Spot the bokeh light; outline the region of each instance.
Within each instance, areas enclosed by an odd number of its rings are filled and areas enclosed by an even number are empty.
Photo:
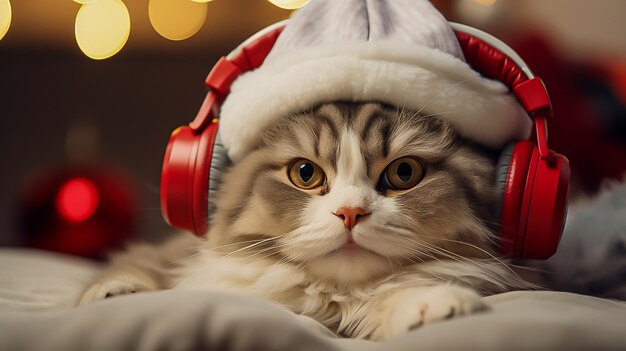
[[[2,39],[7,32],[10,26],[12,14],[11,6],[9,0],[0,0],[0,39]]]
[[[149,19],[154,29],[162,36],[170,40],[178,41],[186,39],[197,33],[201,28],[205,22],[207,15],[207,6],[206,2],[201,3],[188,0],[150,0],[148,7]]]
[[[491,5],[495,4],[496,0],[474,0],[474,2],[475,2],[482,5]]]
[[[130,15],[124,3],[120,0],[99,0],[94,2],[88,1],[80,8],[76,17],[75,28],[75,34],[78,45],[83,52],[89,57],[95,59],[104,59],[112,56],[121,50],[127,41],[130,33]]]
[[[285,9],[297,9],[307,4],[310,0],[267,0],[271,3],[278,7]]]
[[[191,1],[199,3],[207,3],[212,1],[214,0],[191,0]]]
[[[85,5],[83,4],[86,4],[93,3],[97,1],[100,1],[98,0],[72,0],[77,3]]]
[[[70,180],[61,186],[57,194],[55,201],[57,211],[62,218],[69,222],[81,222],[91,217],[97,209],[99,202],[99,194],[96,185],[91,181],[86,178],[79,177]]]

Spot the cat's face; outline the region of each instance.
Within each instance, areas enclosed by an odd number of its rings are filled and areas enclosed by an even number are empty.
[[[387,274],[404,265],[436,258],[453,258],[457,255],[468,256],[483,256],[491,251],[490,232],[487,226],[495,192],[493,184],[494,168],[490,160],[457,138],[450,127],[433,116],[421,115],[376,104],[327,104],[308,112],[292,116],[264,131],[262,145],[231,168],[224,176],[208,241],[214,246],[249,259],[268,259],[296,265],[311,272],[320,278],[348,282],[356,282]]]

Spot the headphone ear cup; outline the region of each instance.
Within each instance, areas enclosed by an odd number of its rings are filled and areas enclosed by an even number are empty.
[[[180,227],[192,231],[193,223],[191,216],[191,203],[188,190],[192,165],[190,165],[190,156],[197,147],[197,139],[190,127],[180,127],[172,132],[166,150],[162,169],[160,198],[162,211],[163,216],[167,223],[173,226]]]
[[[212,151],[218,126],[216,122],[204,129],[202,133],[196,135],[190,127],[180,127],[172,133],[165,154],[162,172],[161,185],[161,206],[164,218],[172,226],[185,229],[193,232],[198,235],[205,235],[208,228],[207,218],[208,198],[208,186]]]
[[[499,220],[500,250],[503,255],[510,257],[519,257],[521,253],[521,244],[524,239],[519,230],[528,173],[530,163],[535,147],[530,141],[519,141],[506,147],[500,157],[497,168],[497,182],[499,199],[496,212]]]
[[[558,154],[550,161],[541,160],[537,147],[529,141],[521,141],[505,149],[498,164],[497,173],[498,186],[501,186],[499,224],[501,253],[512,258],[546,259],[555,253],[562,233],[565,222],[570,173],[569,162],[564,156]]]
[[[556,252],[563,230],[567,213],[567,200],[569,187],[570,173],[569,161],[564,156],[556,154],[552,160],[548,161],[537,158],[536,170],[532,188],[527,188],[525,192],[530,192],[528,203],[528,210],[521,213],[527,215],[521,218],[525,224],[522,247],[520,257],[535,259],[547,259]]]

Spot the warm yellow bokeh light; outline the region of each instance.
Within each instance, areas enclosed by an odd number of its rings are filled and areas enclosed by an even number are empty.
[[[214,1],[212,0],[191,0],[191,1],[199,3],[207,3],[211,1]]]
[[[12,14],[11,6],[9,0],[0,0],[0,39],[2,39],[7,32],[10,26]]]
[[[205,22],[207,14],[207,4],[186,0],[150,0],[148,5],[149,19],[154,29],[162,36],[168,39],[177,41],[186,39],[197,33],[201,28]]]
[[[97,1],[100,1],[98,0],[72,0],[75,2],[81,4],[86,4],[93,3]]]
[[[310,0],[267,0],[276,6],[285,9],[297,9],[307,4]]]
[[[112,56],[121,50],[128,39],[130,31],[130,18],[128,10],[121,0],[99,0],[92,3],[82,5],[76,17],[75,28],[75,34],[78,45],[83,52],[89,57],[95,59],[104,59]]]
[[[492,5],[497,1],[495,0],[473,0],[477,3],[483,5]]]

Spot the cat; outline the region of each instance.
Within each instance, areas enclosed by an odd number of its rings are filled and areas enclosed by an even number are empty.
[[[405,110],[382,104],[335,102],[286,117],[263,130],[261,143],[251,153],[225,171],[216,201],[217,209],[206,237],[201,239],[185,233],[159,247],[144,245],[136,246],[113,260],[110,266],[84,293],[79,304],[127,293],[167,288],[246,293],[275,301],[296,313],[312,317],[341,336],[377,340],[384,340],[428,323],[488,309],[480,296],[529,286],[496,256],[497,248],[493,212],[496,197],[494,153],[459,137],[448,123],[426,113]]]

